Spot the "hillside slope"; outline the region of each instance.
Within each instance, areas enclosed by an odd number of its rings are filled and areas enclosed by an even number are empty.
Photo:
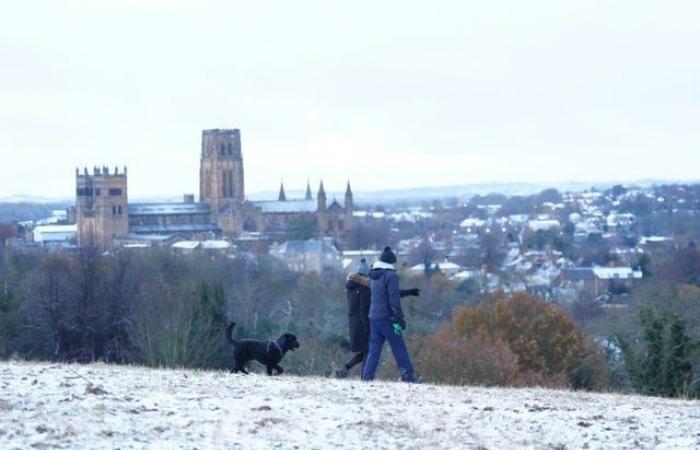
[[[0,363],[0,448],[202,448],[601,448],[700,448],[700,402],[532,389],[463,388],[383,382],[365,383],[354,380],[334,380],[317,378],[248,376],[209,371],[159,370],[121,366],[14,363]]]

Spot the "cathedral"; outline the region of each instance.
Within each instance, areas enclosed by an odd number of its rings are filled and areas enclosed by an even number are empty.
[[[334,199],[329,205],[322,181],[314,199],[308,182],[304,199],[288,199],[282,184],[277,199],[268,201],[250,201],[246,199],[240,129],[212,129],[202,131],[201,156],[199,178],[199,202],[195,202],[193,195],[185,195],[182,203],[128,203],[127,170],[94,167],[92,172],[76,169],[76,197],[75,212],[78,234],[78,246],[93,245],[104,248],[133,241],[167,241],[179,238],[192,239],[219,237],[235,237],[245,233],[262,233],[273,237],[294,231],[301,231],[319,236],[340,237],[352,228],[353,195],[348,181],[343,205]]]

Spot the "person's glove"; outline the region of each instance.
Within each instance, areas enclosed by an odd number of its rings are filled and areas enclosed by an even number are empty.
[[[413,296],[419,296],[421,292],[419,288],[412,288],[414,289],[402,290],[400,292],[400,297]]]
[[[393,323],[393,330],[395,334],[400,335],[406,330],[406,323],[404,318],[402,318],[397,320],[397,321]]]

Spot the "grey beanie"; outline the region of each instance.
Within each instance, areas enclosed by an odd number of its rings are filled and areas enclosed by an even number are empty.
[[[368,276],[370,269],[370,268],[366,262],[365,258],[362,258],[357,268],[357,273],[362,274],[360,275]]]

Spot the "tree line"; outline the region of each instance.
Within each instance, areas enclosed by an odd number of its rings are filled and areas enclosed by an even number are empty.
[[[219,369],[230,367],[231,355],[222,332],[230,320],[238,322],[237,335],[267,340],[287,331],[297,334],[303,346],[285,359],[285,367],[291,374],[329,376],[349,356],[344,272],[328,271],[318,274],[302,274],[290,271],[279,261],[266,255],[229,257],[201,254],[183,256],[156,250],[144,252],[117,250],[106,254],[87,248],[75,253],[17,252],[0,246],[0,358],[12,358],[80,362],[104,361],[118,364]],[[696,350],[694,332],[683,320],[666,322],[667,313],[643,319],[637,327],[614,336],[622,350],[624,376],[619,376],[615,358],[564,310],[525,293],[481,295],[468,281],[457,285],[439,273],[402,280],[404,286],[421,288],[422,296],[403,300],[409,326],[409,347],[419,372],[427,382],[511,386],[537,385],[589,389],[632,389],[646,393],[671,396],[694,395],[693,374]],[[385,357],[378,376],[391,379],[396,374],[390,359]],[[664,355],[656,362],[648,362],[656,350]],[[652,380],[648,374],[660,371],[664,377]],[[652,323],[656,334],[644,330]]]

